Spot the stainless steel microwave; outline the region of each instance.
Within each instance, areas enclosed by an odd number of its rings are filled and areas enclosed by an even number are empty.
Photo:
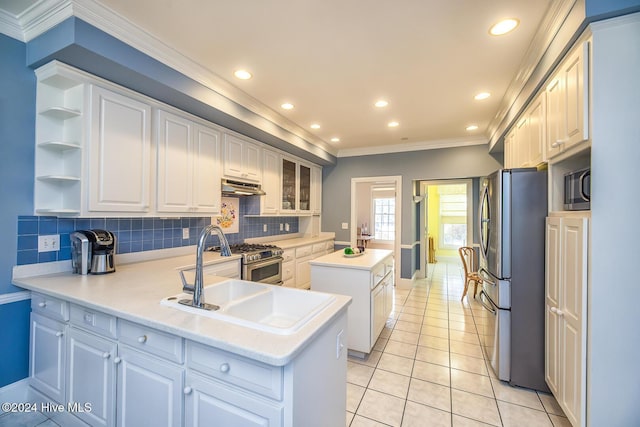
[[[571,172],[564,175],[564,210],[590,210],[591,186],[591,175],[590,168],[583,169]]]

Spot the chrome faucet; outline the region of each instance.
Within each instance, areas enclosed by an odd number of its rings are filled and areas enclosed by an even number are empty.
[[[198,308],[209,310],[218,310],[219,306],[205,303],[203,295],[203,255],[205,242],[208,236],[215,230],[220,242],[221,255],[226,257],[232,255],[228,241],[221,228],[216,225],[212,224],[204,227],[200,234],[197,246],[195,279],[193,285],[187,284],[183,271],[180,272],[183,284],[183,291],[193,293],[193,300],[179,300],[180,303]]]

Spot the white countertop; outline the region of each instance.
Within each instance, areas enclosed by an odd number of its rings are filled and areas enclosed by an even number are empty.
[[[115,273],[102,275],[79,275],[68,272],[38,276],[13,278],[12,283],[17,286],[61,299],[202,343],[276,366],[286,365],[333,319],[346,309],[351,299],[340,295],[324,310],[291,335],[280,335],[262,331],[203,316],[195,315],[159,304],[162,299],[182,292],[182,284],[178,273],[179,269],[193,267],[195,263],[195,254],[150,261],[118,265]],[[222,257],[217,253],[205,252],[205,264],[212,264],[238,258],[238,256]],[[229,279],[215,276],[205,276],[205,286]]]
[[[366,249],[362,255],[353,257],[345,257],[343,249],[317,258],[310,261],[311,266],[321,266],[347,268],[370,270],[384,260],[384,259],[393,254],[393,251],[384,249]]]

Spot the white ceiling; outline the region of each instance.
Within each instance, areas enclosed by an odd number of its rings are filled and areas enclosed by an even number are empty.
[[[509,100],[504,97],[522,65],[530,45],[552,0],[402,0],[398,1],[340,0],[94,0],[137,26],[150,35],[218,76],[326,143],[334,153],[410,144],[421,146],[462,145],[488,141],[491,123]],[[504,17],[517,17],[522,23],[513,33],[499,37],[488,35],[488,28]],[[36,0],[0,0],[0,8],[17,17]],[[232,71],[244,67],[255,76],[246,82],[235,79]],[[485,101],[474,101],[473,96],[483,90],[493,95]],[[381,97],[390,104],[381,110],[372,105]],[[284,102],[294,103],[295,109],[286,112],[279,106]],[[399,122],[398,128],[388,128],[387,123],[393,119]],[[480,128],[473,132],[464,130],[471,123]],[[320,123],[320,130],[309,129],[311,123]],[[340,137],[340,143],[330,142],[331,137]]]

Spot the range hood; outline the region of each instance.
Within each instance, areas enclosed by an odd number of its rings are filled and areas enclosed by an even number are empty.
[[[222,194],[225,195],[249,196],[256,195],[263,195],[267,194],[261,189],[261,184],[252,183],[223,179],[222,182]]]

